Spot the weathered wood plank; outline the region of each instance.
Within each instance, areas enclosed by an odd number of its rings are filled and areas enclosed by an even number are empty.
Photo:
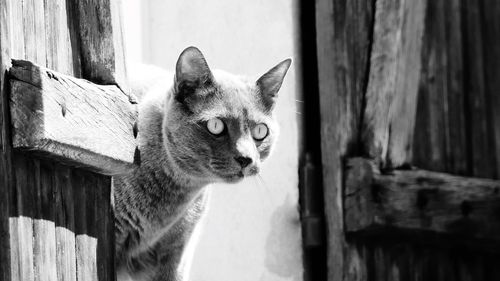
[[[116,275],[115,270],[115,249],[114,236],[115,232],[114,225],[114,216],[111,204],[112,199],[111,188],[112,184],[111,177],[100,175],[97,178],[97,182],[95,190],[96,194],[96,201],[95,208],[97,211],[95,215],[97,229],[96,233],[98,238],[97,245],[97,255],[98,275],[101,280],[114,280]]]
[[[80,232],[80,231],[77,232],[85,244],[85,248],[81,249],[86,257],[84,263],[84,268],[85,272],[84,275],[87,280],[99,280],[98,269],[99,265],[97,260],[98,252],[97,246],[100,238],[97,231],[98,225],[96,216],[98,215],[98,207],[101,202],[98,202],[97,192],[97,188],[110,188],[108,187],[98,186],[98,179],[99,175],[83,172],[82,175],[83,182],[82,187],[85,193],[85,206],[84,204],[85,219],[80,223],[85,224],[84,231]]]
[[[7,11],[8,13],[7,20],[4,22],[6,27],[8,27],[9,33],[11,37],[6,40],[4,44],[9,44],[10,49],[9,47],[8,51],[9,55],[9,59],[13,57],[23,59],[25,59],[25,45],[24,30],[23,7],[23,2],[16,0],[8,0],[8,7]],[[10,61],[4,61],[5,65],[10,65]]]
[[[447,137],[446,132],[448,128],[447,107],[446,109],[447,83],[446,32],[445,18],[444,16],[443,1],[430,1],[428,5],[422,50],[421,75],[418,91],[417,115],[414,133],[413,148],[413,163],[419,167],[437,171],[445,171],[447,166]]]
[[[17,210],[15,202],[12,202],[14,186],[12,181],[13,177],[10,140],[9,124],[8,89],[6,81],[6,73],[10,60],[9,52],[11,35],[9,23],[9,16],[10,12],[9,8],[10,2],[6,1],[0,1],[0,192],[3,196],[0,196],[0,250],[0,281],[11,281],[16,280],[11,274],[12,270],[17,271],[17,265],[11,257],[18,257],[14,252],[12,245],[18,245],[17,237],[13,237],[11,234],[12,229],[17,229],[16,221],[10,218]]]
[[[84,80],[69,77],[32,64],[26,61],[14,61],[10,73],[14,79],[11,80],[11,95],[10,100],[13,132],[12,137],[14,147],[28,149],[50,154],[105,174],[115,174],[125,172],[133,167],[133,163],[136,144],[133,132],[133,125],[136,121],[137,112],[135,106],[129,102],[128,97],[115,86],[99,86]]]
[[[25,53],[25,59],[32,61],[38,64],[44,65],[46,64],[45,25],[43,1],[37,0],[23,0],[22,3],[22,15],[24,31],[23,29]]]
[[[466,77],[464,84],[466,95],[466,111],[468,114],[468,125],[470,144],[471,175],[479,177],[495,178],[496,174],[496,169],[495,156],[493,142],[493,132],[490,126],[491,122],[488,110],[488,100],[486,96],[486,91],[484,65],[484,42],[481,9],[481,1],[462,1],[464,14],[463,20],[464,38],[464,56],[465,72]]]
[[[44,161],[37,161],[34,172],[36,181],[36,218],[33,222],[34,262],[35,280],[44,281],[51,281],[57,279],[56,260],[56,245],[55,218],[56,204],[55,206],[54,173],[51,163]]]
[[[84,281],[98,280],[96,274],[94,274],[93,268],[95,268],[95,254],[97,242],[96,241],[96,237],[89,234],[87,222],[88,218],[88,211],[87,207],[89,199],[86,190],[93,187],[88,184],[86,177],[91,175],[82,171],[75,170],[72,177],[72,185],[74,188],[74,203],[75,225],[75,229],[76,237],[75,241],[76,267],[77,280]]]
[[[322,164],[327,235],[327,258],[328,280],[339,281],[349,277],[343,274],[351,269],[357,261],[349,259],[358,257],[357,253],[348,253],[357,250],[346,244],[344,235],[342,197],[343,195],[342,158],[356,151],[359,137],[358,133],[361,113],[363,94],[366,84],[366,78],[370,48],[370,42],[374,12],[373,7],[374,1],[321,0],[316,2],[316,15],[318,72],[320,99]]]
[[[466,119],[464,111],[465,92],[463,85],[464,81],[462,37],[461,30],[461,0],[453,0],[449,1],[429,1],[422,55],[422,71],[418,97],[417,121],[415,127],[413,165],[426,169],[463,175],[469,175]]]
[[[71,170],[68,168],[58,164],[55,168],[55,187],[56,216],[55,220],[56,228],[55,232],[56,236],[56,253],[57,275],[57,280],[62,281],[72,281],[76,280],[76,268],[75,239],[74,205],[73,194],[73,189],[70,178],[71,176]]]
[[[126,82],[125,64],[123,46],[122,31],[120,15],[120,9],[121,1],[99,0],[79,0],[75,2],[76,16],[75,20],[79,23],[75,26],[80,39],[82,70],[82,77],[96,83],[103,84],[118,84],[123,89],[127,89]]]
[[[500,94],[500,79],[498,79],[498,74],[500,70],[500,37],[498,36],[500,33],[500,2],[493,0],[482,0],[483,9],[482,14],[483,48],[484,52],[484,76],[487,106],[488,117],[490,122],[489,133],[492,139],[491,148],[486,148],[494,157],[496,166],[495,177],[500,179]]]
[[[71,44],[70,33],[70,29],[68,19],[68,7],[66,4],[66,0],[44,0],[45,18],[45,33],[46,43],[45,41],[47,59],[46,63],[46,67],[67,75],[74,76],[78,74],[74,70],[74,64],[79,64],[79,61],[75,62],[73,60],[73,52],[75,52]]]
[[[448,115],[444,118],[448,121],[446,125],[447,165],[446,172],[461,175],[467,175],[468,171],[467,157],[467,134],[465,122],[466,117],[464,111],[465,91],[463,87],[464,77],[463,52],[461,28],[462,21],[461,8],[462,0],[453,0],[449,1],[439,1],[444,3],[439,8],[444,10],[443,18],[445,19],[446,32],[445,36],[446,40],[447,85],[446,83],[447,98],[445,106]],[[422,168],[428,168],[423,165]]]
[[[28,173],[34,169],[36,161],[30,160],[21,154],[17,154],[13,159],[13,163],[15,168],[15,189],[17,202],[16,202],[18,214],[17,217],[12,218],[13,221],[11,225],[15,228],[10,229],[10,236],[17,236],[18,245],[11,245],[12,250],[11,255],[11,263],[17,263],[17,272],[13,271],[12,276],[13,280],[24,280],[31,281],[35,280],[35,275],[33,266],[34,262],[33,251],[33,219],[35,216],[35,176]]]
[[[361,158],[354,158],[348,160],[347,169],[345,207],[347,232],[387,226],[408,229],[433,231],[439,233],[453,234],[457,237],[472,238],[480,238],[498,240],[500,231],[500,222],[496,211],[500,208],[500,182],[495,180],[475,178],[469,178],[440,173],[421,170],[394,170],[387,174],[381,174],[372,161]]]
[[[410,162],[411,158],[414,122],[415,122],[417,92],[420,73],[420,61],[423,29],[426,4],[426,0],[411,1],[399,0],[382,0],[376,2],[375,22],[373,42],[370,64],[369,80],[366,92],[366,107],[364,112],[362,138],[365,151],[370,157],[380,160],[384,165],[396,167]]]

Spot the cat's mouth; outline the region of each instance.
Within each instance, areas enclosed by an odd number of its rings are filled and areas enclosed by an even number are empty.
[[[238,182],[242,180],[246,177],[253,176],[257,174],[259,170],[257,167],[252,167],[252,168],[241,170],[233,174],[220,175],[220,176],[225,182],[230,183],[234,183]]]
[[[236,183],[241,181],[245,176],[243,172],[241,170],[240,172],[233,174],[219,175],[219,176],[224,182],[229,183]]]

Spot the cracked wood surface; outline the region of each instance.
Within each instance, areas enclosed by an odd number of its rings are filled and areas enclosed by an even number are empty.
[[[369,79],[365,97],[366,105],[362,122],[362,140],[365,152],[372,158],[378,159],[386,166],[397,167],[411,162],[413,131],[415,120],[417,95],[420,76],[421,50],[427,0],[378,0],[376,4],[375,21],[371,55]]]
[[[12,129],[12,138],[14,148],[33,150],[65,160],[74,165],[84,167],[106,174],[116,174],[126,172],[133,167],[136,144],[133,129],[137,117],[136,106],[129,102],[129,98],[117,86],[100,86],[82,79],[73,78],[33,64],[27,61],[15,60],[10,71],[11,78],[10,82],[11,88],[10,105]]]
[[[415,169],[411,170],[393,170],[381,173],[374,162],[364,158],[352,158],[347,162],[346,193],[345,200],[346,230],[350,232],[388,227],[422,231],[430,231],[447,234],[452,234],[456,237],[499,240],[500,234],[500,220],[497,213],[500,208],[500,181],[488,179],[465,177],[436,172]]]

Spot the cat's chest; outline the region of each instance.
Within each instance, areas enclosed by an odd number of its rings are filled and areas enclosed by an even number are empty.
[[[141,223],[139,228],[129,229],[130,233],[128,235],[137,239],[130,249],[133,252],[141,252],[153,246],[160,241],[170,241],[167,243],[173,243],[186,233],[190,233],[206,210],[208,202],[208,190],[202,189],[194,195],[189,198],[180,195],[179,198],[173,199],[175,196],[170,195],[170,202],[165,201],[165,197],[160,200],[164,203],[159,203],[158,199],[152,199],[152,201],[156,201],[156,205],[151,204],[146,212],[139,213]]]

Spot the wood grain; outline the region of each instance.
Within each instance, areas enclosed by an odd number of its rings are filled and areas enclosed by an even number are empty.
[[[75,228],[75,209],[73,188],[72,169],[48,160],[40,152],[30,153],[12,149],[11,123],[22,121],[26,114],[12,121],[9,107],[12,87],[5,75],[11,64],[11,58],[25,59],[64,73],[78,77],[82,76],[80,28],[78,20],[80,1],[67,0],[0,0],[0,190],[2,194],[0,198],[0,281],[23,280],[77,280]],[[33,127],[40,124],[51,125],[45,121],[55,121],[63,111],[59,103],[67,107],[72,92],[80,98],[72,101],[81,102],[74,108],[65,108],[66,119],[86,104],[88,111],[94,105],[89,102],[94,98],[110,98],[103,106],[120,110],[126,115],[116,115],[114,119],[127,123],[126,112],[136,112],[128,101],[129,97],[116,88],[98,87],[88,93],[88,88],[79,89],[78,80],[43,70],[21,62],[18,66],[14,83],[23,83],[26,90],[21,94],[40,93],[41,89],[60,94],[58,100],[52,101],[52,105],[57,107],[57,111],[51,111],[54,115],[43,114],[43,124],[34,120]],[[79,233],[88,257],[87,268],[98,268],[95,261],[99,258],[96,247],[99,242],[105,254],[101,260],[106,267],[92,275],[83,274],[81,280],[114,280],[113,263],[113,230],[109,227],[111,218],[109,197],[105,198],[110,188],[109,177],[99,176],[102,182],[80,182],[79,189],[104,193],[101,197],[94,195],[95,199],[105,201],[88,203],[94,210],[83,209],[84,215],[91,213],[95,220],[82,223],[95,223],[93,229],[103,229],[100,234],[86,232],[87,226]],[[120,167],[131,166],[131,162],[118,157],[105,160],[113,169],[104,168],[106,173],[115,173]],[[40,96],[24,96],[36,109],[51,104]],[[74,149],[73,158],[86,159],[88,151],[84,149],[79,150],[65,143],[70,149]],[[119,12],[117,0],[107,4],[103,2],[103,9],[109,9],[112,13]],[[109,116],[101,115],[100,107],[94,109],[94,121],[98,123]],[[79,128],[97,126],[89,120],[81,118]],[[93,173],[84,172],[83,177],[95,177]],[[64,163],[71,157],[60,158],[55,159]],[[132,125],[136,115],[128,130],[133,140]],[[122,44],[115,35],[113,44]],[[57,85],[46,82],[52,80],[61,83]],[[65,121],[77,126],[74,119]],[[113,72],[125,73],[119,67]],[[52,150],[60,151],[60,147],[53,146]],[[107,217],[97,220],[97,214]],[[101,65],[100,69],[106,69],[109,65]],[[85,164],[74,162],[75,167]],[[109,134],[121,134],[120,130]],[[36,102],[44,103],[37,107]],[[95,170],[104,171],[93,166]],[[94,37],[97,41],[103,38]],[[123,46],[112,46],[119,49]],[[120,19],[112,16],[112,20]],[[85,96],[82,92],[93,96]],[[102,56],[102,61],[108,60]],[[87,131],[80,136],[86,136]]]
[[[419,87],[417,117],[415,132],[413,152],[414,152],[413,164],[419,167],[435,171],[447,172],[462,175],[470,175],[468,161],[467,132],[465,108],[464,72],[461,24],[461,7],[460,0],[453,0],[448,2],[442,1],[433,1],[429,2],[424,39],[424,43],[422,55],[422,73]]]
[[[98,268],[98,274],[102,280],[114,280],[114,276],[116,275],[115,268],[115,245],[114,240],[115,236],[114,221],[114,213],[111,204],[112,200],[111,187],[112,186],[111,177],[100,175],[96,177],[96,188],[94,188],[95,196],[96,198],[94,206],[95,210],[95,221],[97,237],[97,250],[96,257]]]
[[[54,197],[55,193],[53,187],[54,185],[53,168],[49,162],[41,161],[37,161],[33,171],[36,183],[35,188],[36,197],[35,201],[36,219],[33,220],[33,250],[34,260],[33,269],[34,267],[35,280],[44,281],[56,280],[57,276],[56,263],[56,245],[55,222],[55,210]]]
[[[370,64],[370,71],[368,84],[366,92],[366,106],[364,111],[362,139],[365,152],[371,157],[380,160],[384,166],[397,167],[410,162],[412,149],[413,131],[415,121],[418,84],[420,77],[421,48],[426,4],[425,0],[412,1],[396,0],[382,0],[376,2],[375,23]]]
[[[114,174],[126,172],[133,167],[134,154],[136,146],[133,130],[133,125],[136,121],[137,112],[134,105],[129,102],[128,97],[115,86],[99,86],[84,80],[69,77],[32,64],[26,61],[15,61],[9,73],[15,78],[11,82],[12,93],[10,98],[13,133],[13,143],[14,147],[44,152],[69,161],[74,164],[83,166],[107,174]]]
[[[13,180],[9,125],[8,89],[5,74],[9,65],[10,59],[9,53],[11,37],[9,22],[9,7],[10,3],[6,1],[0,1],[0,192],[3,196],[0,196],[0,250],[0,281],[7,281],[16,280],[14,276],[11,272],[17,270],[17,264],[13,263],[11,258],[17,256],[12,253],[12,245],[18,245],[17,237],[11,236],[11,230],[17,228],[16,222],[9,217],[16,212],[16,204],[12,202],[14,185]]]
[[[71,183],[71,171],[69,168],[62,165],[57,165],[55,168],[55,182],[54,186],[55,190],[56,214],[55,220],[56,228],[56,252],[57,274],[57,280],[64,281],[71,281],[76,280],[76,276],[75,231],[74,210],[73,187]]]
[[[347,168],[345,208],[346,216],[346,227],[348,231],[357,231],[377,227],[393,227],[407,229],[432,231],[437,233],[452,234],[457,237],[491,239],[498,239],[500,231],[500,222],[496,213],[500,206],[500,182],[495,180],[463,177],[442,173],[420,170],[394,170],[387,174],[381,174],[372,161],[361,158],[353,158],[348,161]]]
[[[11,224],[10,235],[18,244],[12,244],[11,249],[12,275],[13,280],[24,280],[31,281],[35,280],[33,249],[33,221],[36,216],[35,209],[35,196],[36,188],[35,175],[28,172],[33,171],[37,161],[28,159],[23,155],[15,155],[13,164],[15,168],[15,187],[17,211],[17,217],[10,218]]]
[[[487,111],[489,124],[490,146],[486,149],[494,159],[489,158],[485,159],[490,165],[495,164],[495,170],[490,173],[495,174],[495,178],[500,178],[500,94],[500,79],[498,79],[498,74],[500,70],[500,40],[498,34],[500,34],[500,2],[492,0],[482,0],[482,27],[483,39],[484,75]],[[475,168],[480,170],[480,167]]]
[[[345,243],[344,235],[342,198],[343,170],[342,160],[346,155],[350,155],[358,150],[359,130],[363,99],[363,93],[366,86],[372,24],[374,14],[372,1],[321,0],[316,2],[317,53],[318,57],[318,72],[320,99],[321,131],[321,142],[323,173],[324,196],[327,234],[327,256],[328,280],[340,281],[347,277],[344,273],[356,266],[358,254],[350,251],[358,251]]]
[[[10,66],[10,58],[26,59],[25,50],[24,21],[23,10],[23,1],[13,0],[7,0],[7,20],[4,25],[9,28],[8,29],[10,36],[6,42],[4,43],[9,45],[8,52],[8,57],[9,61],[4,61],[3,63],[8,66]]]
[[[23,25],[24,44],[25,50],[25,57],[28,58],[35,63],[44,65],[46,62],[46,40],[45,35],[44,2],[39,0],[24,0],[22,1]]]
[[[485,68],[484,39],[483,34],[481,1],[462,1],[463,9],[465,12],[463,17],[464,55],[465,73],[466,77],[464,84],[466,99],[465,109],[468,115],[468,132],[470,155],[471,175],[479,177],[485,177],[494,178],[496,175],[495,153],[491,150],[494,150],[491,124],[489,113],[489,101],[486,94]]]
[[[75,52],[71,44],[70,29],[68,22],[68,8],[65,0],[44,0],[45,18],[45,42],[47,62],[45,66],[63,74],[79,77],[81,76],[75,71],[73,59],[74,55],[73,52]]]
[[[72,178],[72,185],[74,188],[74,201],[75,227],[76,239],[75,237],[76,270],[77,280],[86,281],[97,280],[97,274],[95,270],[96,266],[96,258],[95,253],[97,244],[95,235],[89,234],[87,220],[89,220],[87,206],[93,202],[87,198],[87,190],[90,186],[85,178],[88,174],[81,171],[74,171]]]
[[[81,50],[82,77],[96,83],[103,84],[117,84],[123,89],[127,89],[123,43],[120,9],[121,1],[99,0],[71,0],[76,4],[72,7],[76,9],[76,15],[75,19],[77,22],[76,27],[79,38],[79,43]]]

